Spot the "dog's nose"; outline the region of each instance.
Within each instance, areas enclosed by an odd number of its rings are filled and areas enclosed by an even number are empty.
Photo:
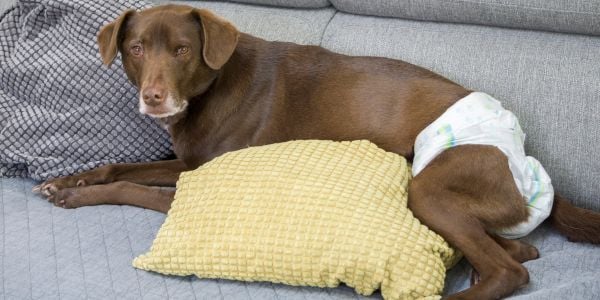
[[[146,104],[150,106],[157,106],[161,104],[165,101],[166,95],[166,90],[163,88],[158,87],[154,86],[155,87],[148,87],[144,89],[142,93],[143,99]]]

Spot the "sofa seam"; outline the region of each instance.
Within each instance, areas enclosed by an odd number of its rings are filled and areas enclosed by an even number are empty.
[[[331,6],[335,8],[335,10],[334,12],[326,24],[321,35],[321,37],[319,42],[319,46],[323,47],[323,43],[326,33],[328,30],[330,26],[330,25],[334,18],[340,11],[336,9],[333,5]]]
[[[6,242],[5,237],[6,239],[6,218],[4,217],[5,213],[4,200],[4,182],[5,178],[4,176],[4,172],[0,167],[0,201],[2,201],[0,206],[2,209],[2,246],[1,259],[2,259],[1,263],[2,273],[1,271],[2,277],[2,292],[6,295],[6,283],[4,279],[6,274],[5,273],[4,266],[5,262]]]

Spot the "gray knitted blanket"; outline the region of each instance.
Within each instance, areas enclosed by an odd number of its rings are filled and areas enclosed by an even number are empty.
[[[110,69],[102,65],[96,42],[96,35],[102,25],[115,18],[126,8],[142,8],[149,5],[142,1],[127,0],[92,1],[82,0],[23,0],[0,16],[0,175],[6,177],[29,177],[39,180],[76,173],[109,163],[146,161],[163,159],[170,155],[171,149],[167,133],[150,118],[140,114],[137,109],[137,91],[128,81],[121,67],[121,62],[118,58]]]

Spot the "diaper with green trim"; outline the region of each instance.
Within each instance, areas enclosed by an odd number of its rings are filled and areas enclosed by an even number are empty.
[[[554,197],[554,190],[549,176],[539,161],[525,153],[525,135],[516,116],[511,112],[502,107],[501,103],[489,95],[481,92],[473,92],[455,103],[450,107],[439,117],[418,134],[415,142],[412,175],[416,176],[432,161],[445,150],[463,145],[487,145],[496,147],[505,154],[508,160],[508,166],[512,174],[517,188],[521,194],[528,209],[529,215],[528,219],[512,227],[499,230],[495,234],[511,239],[519,238],[527,235],[541,224],[551,213]]]

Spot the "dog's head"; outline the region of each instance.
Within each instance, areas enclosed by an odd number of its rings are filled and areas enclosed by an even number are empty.
[[[129,79],[140,90],[139,103],[140,112],[158,118],[170,117],[184,111],[192,97],[202,94],[216,77],[218,71],[229,59],[236,47],[239,33],[232,24],[207,10],[177,5],[168,5],[151,8],[140,12],[128,10],[111,23],[103,27],[98,34],[98,42],[103,64],[110,65],[117,56],[117,52],[121,53],[125,71]]]

